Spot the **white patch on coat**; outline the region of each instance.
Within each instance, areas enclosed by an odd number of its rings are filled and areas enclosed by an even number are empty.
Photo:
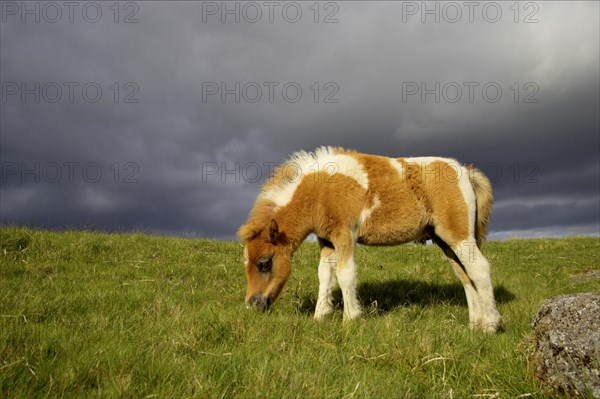
[[[373,202],[371,206],[362,210],[359,217],[359,223],[358,221],[359,226],[364,224],[369,217],[370,217],[374,210],[378,208],[381,204],[379,197],[376,194],[373,199]]]
[[[246,246],[244,246],[243,255],[244,265],[247,266],[248,266],[249,260],[249,255],[248,250]]]
[[[404,161],[408,163],[415,163],[420,166],[424,167],[434,162],[443,162],[448,164],[456,170],[461,167],[460,163],[454,159],[449,158],[437,157],[410,157],[408,158],[404,158]]]
[[[404,169],[402,165],[398,160],[391,158],[390,159],[390,163],[393,168],[397,170],[401,178],[405,177],[404,176]]]
[[[284,183],[278,186],[272,188],[262,193],[259,198],[265,200],[269,200],[275,203],[278,207],[282,207],[290,203],[297,188],[303,179],[320,172],[325,172],[330,176],[337,174],[342,174],[353,179],[366,190],[368,189],[368,176],[364,169],[357,159],[350,154],[338,153],[334,148],[328,147],[320,147],[313,153],[302,151],[293,154],[289,161],[281,166],[280,172],[284,174]],[[325,180],[324,184],[329,183]],[[332,179],[331,184],[335,181]]]
[[[477,205],[475,192],[470,180],[468,171],[465,167],[461,167],[457,172],[458,176],[458,184],[468,209],[469,231],[469,237],[474,238],[475,227],[476,209]]]

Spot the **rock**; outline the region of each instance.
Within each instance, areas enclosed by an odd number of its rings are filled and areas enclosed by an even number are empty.
[[[592,280],[596,279],[600,279],[600,271],[591,271],[593,272],[589,272],[572,276],[573,280],[577,282],[583,282]]]
[[[537,376],[546,388],[553,389],[571,396],[578,396],[600,399],[600,296],[592,293],[559,296],[546,300],[539,308],[532,322],[533,333],[526,339],[526,346],[530,363],[533,367]]]

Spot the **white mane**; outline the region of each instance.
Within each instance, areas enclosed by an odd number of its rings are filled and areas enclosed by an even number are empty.
[[[333,147],[319,147],[314,152],[300,151],[295,153],[280,167],[279,172],[284,174],[284,179],[282,179],[282,183],[263,192],[260,196],[261,199],[270,200],[280,207],[287,205],[292,199],[297,188],[302,180],[306,177],[318,172],[325,172],[329,175],[340,173],[352,178],[364,188],[368,190],[368,176],[357,159],[349,153],[345,153]]]

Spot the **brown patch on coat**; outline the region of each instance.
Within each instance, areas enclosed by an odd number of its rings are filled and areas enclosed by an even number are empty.
[[[370,245],[394,245],[421,238],[423,230],[430,220],[430,209],[423,192],[422,182],[417,171],[409,171],[402,176],[390,163],[390,158],[363,154],[355,155],[367,173],[369,180],[369,187],[367,195],[367,202],[369,208],[375,204],[375,198],[379,199],[379,206],[374,209],[371,214],[359,228],[358,242]]]
[[[465,169],[458,163],[451,164],[447,162],[437,161],[428,164],[422,169],[423,177],[423,186],[429,201],[432,212],[432,222],[436,235],[440,236],[443,240],[451,246],[458,244],[463,241],[468,239],[470,230],[469,221],[469,210],[462,191],[459,185],[460,174],[465,173]]]
[[[464,169],[457,163],[453,164],[443,160],[426,163],[411,162],[404,158],[395,159],[402,165],[402,174],[391,165],[389,158],[369,155],[357,154],[356,156],[367,172],[369,178],[368,203],[372,204],[377,196],[381,205],[375,209],[360,229],[359,242],[372,245],[393,245],[422,239],[426,234],[426,229],[430,224],[439,236],[452,245],[469,238],[469,217],[468,208],[458,182],[457,170],[463,174]]]

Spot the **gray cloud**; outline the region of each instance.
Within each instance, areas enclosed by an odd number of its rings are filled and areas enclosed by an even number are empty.
[[[481,2],[473,11],[473,23],[465,6],[458,22],[449,3],[427,3],[439,9],[439,24],[432,13],[421,23],[421,2],[321,2],[316,24],[313,3],[278,3],[270,23],[267,3],[226,3],[241,10],[239,24],[230,13],[223,24],[221,16],[203,13],[222,2],[136,2],[137,8],[121,8],[117,24],[108,3],[97,3],[103,15],[95,24],[85,20],[76,8],[72,24],[63,8],[63,17],[56,23],[45,21],[41,2],[39,23],[3,5],[0,28],[2,99],[0,115],[2,172],[0,215],[3,223],[21,223],[53,228],[95,226],[107,230],[141,230],[159,233],[231,238],[244,220],[270,167],[295,151],[325,145],[337,145],[390,156],[444,155],[479,165],[493,181],[497,200],[491,227],[492,237],[580,234],[599,234],[600,178],[598,4],[594,2],[519,3],[519,16],[509,3],[497,3],[503,13],[496,19],[495,9]],[[208,89],[229,89],[223,100]],[[262,11],[261,19],[253,24],[243,20],[254,18],[256,8]],[[298,7],[303,13],[296,23],[285,21],[295,18]],[[138,19],[138,23],[123,23],[127,16]],[[62,89],[62,96],[56,103],[56,86]],[[338,22],[323,23],[327,15]]]

